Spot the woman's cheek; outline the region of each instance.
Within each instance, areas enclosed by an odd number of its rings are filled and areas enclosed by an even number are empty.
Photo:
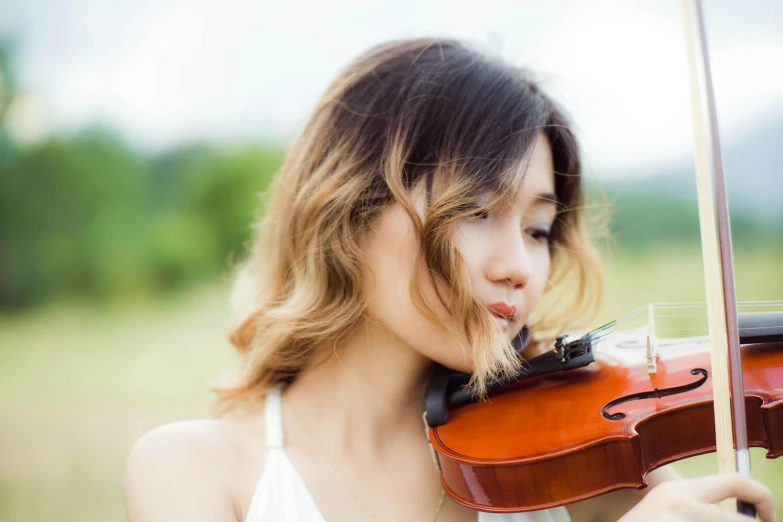
[[[537,302],[546,289],[549,280],[551,265],[551,257],[548,245],[537,247],[532,255],[533,261],[531,279],[528,283],[536,297]]]
[[[473,279],[477,276],[476,272],[480,271],[479,266],[481,261],[481,257],[486,251],[488,247],[486,243],[491,234],[485,222],[464,222],[458,225],[454,240],[455,247],[462,257],[470,272]]]

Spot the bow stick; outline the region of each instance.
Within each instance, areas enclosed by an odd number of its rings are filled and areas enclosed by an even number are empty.
[[[683,7],[689,64],[694,140],[694,150],[703,261],[705,277],[713,386],[716,433],[716,448],[720,473],[737,471],[744,476],[750,477],[750,463],[747,434],[734,276],[728,209],[717,123],[717,118],[705,32],[701,0],[683,0]],[[755,507],[739,500],[736,507],[739,513],[755,517]],[[732,508],[730,504],[723,503],[721,507]],[[732,443],[736,443],[736,453]]]

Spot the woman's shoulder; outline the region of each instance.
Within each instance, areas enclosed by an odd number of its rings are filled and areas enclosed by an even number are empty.
[[[263,408],[257,408],[217,419],[201,419],[173,422],[156,428],[144,434],[134,445],[127,459],[124,481],[126,506],[129,522],[148,522],[163,520],[174,522],[178,520],[234,522],[243,520],[264,464],[266,449],[264,438]]]

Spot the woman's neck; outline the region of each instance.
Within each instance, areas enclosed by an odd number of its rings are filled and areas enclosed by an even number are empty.
[[[317,438],[321,439],[324,445],[362,460],[384,460],[394,454],[399,445],[412,443],[412,437],[424,440],[422,417],[427,375],[431,361],[387,330],[374,323],[365,323],[352,334],[332,346],[319,347],[326,355],[326,360],[302,372],[284,393],[284,405],[294,409],[296,415]]]

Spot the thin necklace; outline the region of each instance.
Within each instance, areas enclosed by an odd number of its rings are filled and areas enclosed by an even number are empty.
[[[350,493],[354,499],[367,513],[370,518],[377,522],[381,522],[381,520],[358,496],[355,491],[347,482],[342,474],[323,448],[304,425],[293,407],[289,402],[289,407],[300,428],[305,432],[315,446],[326,460],[333,471],[338,477],[344,486]],[[438,505],[434,515],[433,522],[436,522],[444,501],[445,494],[445,490],[442,489]]]

